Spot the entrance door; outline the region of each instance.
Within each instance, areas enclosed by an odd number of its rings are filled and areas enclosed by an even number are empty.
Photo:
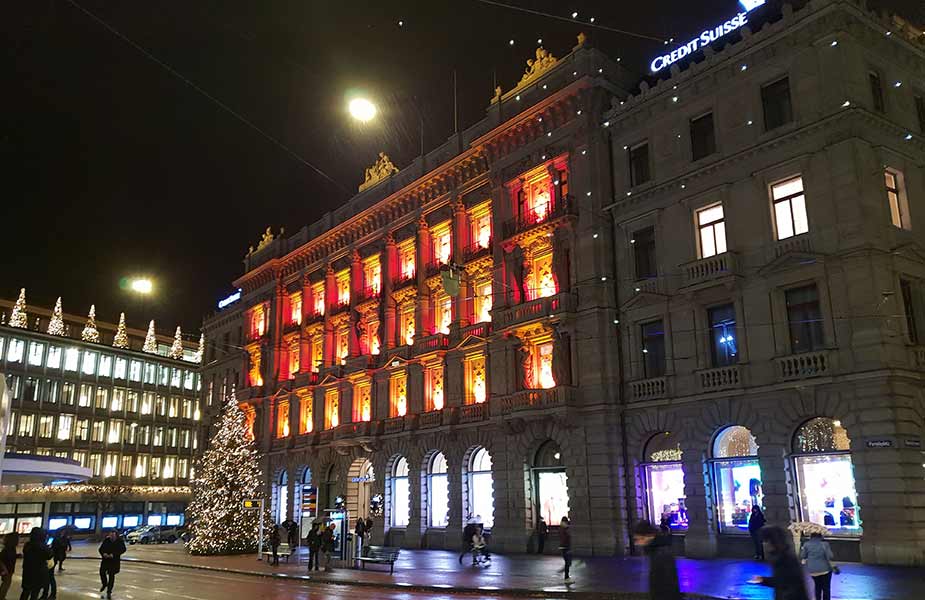
[[[352,519],[361,518],[365,519],[369,517],[369,509],[371,497],[371,485],[375,478],[372,464],[366,459],[358,459],[351,465],[348,475],[346,505]]]

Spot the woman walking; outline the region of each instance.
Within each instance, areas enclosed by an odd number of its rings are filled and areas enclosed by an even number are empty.
[[[748,522],[748,529],[754,545],[755,551],[754,558],[757,560],[765,560],[763,544],[761,537],[761,529],[765,526],[766,520],[760,507],[757,504],[753,506]]]
[[[814,587],[815,600],[831,600],[831,583],[833,572],[837,573],[839,569],[831,563],[834,557],[829,544],[822,537],[821,533],[812,533],[809,540],[803,545],[800,554],[801,558],[812,578]]]
[[[12,578],[15,571],[17,556],[17,549],[19,537],[17,533],[13,532],[3,536],[3,548],[0,552],[0,600],[6,600],[7,594],[12,582]]]
[[[564,582],[569,583],[573,581],[570,575],[570,569],[572,561],[572,544],[571,533],[569,529],[570,521],[565,515],[560,521],[559,534],[559,549],[563,558],[564,564]]]
[[[49,583],[49,562],[52,558],[51,549],[46,545],[45,530],[35,526],[30,532],[29,538],[23,547],[22,558],[22,591],[19,600],[37,600],[40,593]]]
[[[772,577],[757,576],[749,580],[750,583],[755,583],[774,588],[774,600],[809,600],[806,591],[801,566],[788,541],[789,535],[782,528],[775,526],[762,528],[762,539],[768,543],[770,548],[770,559],[772,566]]]
[[[113,528],[108,534],[99,547],[99,552],[101,556],[101,563],[99,572],[102,585],[100,589],[101,595],[106,590],[106,599],[111,600],[115,579],[115,575],[120,572],[121,556],[127,551],[124,542],[118,535],[117,531]]]

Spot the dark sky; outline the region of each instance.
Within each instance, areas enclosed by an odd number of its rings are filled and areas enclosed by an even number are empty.
[[[241,257],[267,225],[293,232],[347,200],[347,195],[79,9],[83,7],[203,90],[325,172],[345,188],[353,191],[379,150],[388,152],[400,168],[417,156],[417,117],[406,98],[418,97],[426,122],[426,146],[431,150],[453,132],[452,72],[457,71],[460,129],[481,119],[492,93],[493,72],[506,91],[516,83],[539,38],[556,57],[570,50],[579,31],[587,32],[593,44],[642,73],[646,59],[663,47],[655,42],[497,7],[475,0],[384,1],[238,0],[31,0],[6,4],[0,18],[0,203],[4,228],[0,297],[12,298],[25,285],[32,303],[50,305],[62,294],[67,312],[84,313],[93,301],[101,319],[114,320],[122,309],[137,327],[153,315],[167,331],[177,322],[192,334],[242,271]],[[736,0],[565,1],[503,0],[507,3],[567,17],[573,12],[607,26],[664,38],[690,36],[738,11]],[[346,116],[344,97],[353,89],[369,90],[387,111],[379,125],[359,128]],[[159,291],[144,307],[118,287],[119,278],[136,273],[151,274]],[[924,12],[920,0],[882,0],[907,15]]]

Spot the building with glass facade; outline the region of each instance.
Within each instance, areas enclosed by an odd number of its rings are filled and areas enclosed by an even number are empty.
[[[6,450],[17,454],[66,459],[89,469],[92,475],[87,483],[72,485],[4,485],[0,490],[0,531],[26,532],[35,525],[55,529],[68,524],[81,534],[112,527],[126,528],[146,524],[179,524],[184,522],[193,457],[204,437],[196,343],[186,344],[182,361],[166,356],[174,338],[157,335],[157,353],[141,351],[146,332],[127,328],[128,348],[112,347],[116,325],[97,320],[99,342],[82,341],[80,336],[87,318],[64,314],[64,336],[47,334],[50,310],[28,307],[28,328],[11,327],[6,319],[0,329],[0,373],[4,374],[11,402],[6,432]],[[13,302],[0,301],[5,316],[11,315]]]
[[[760,6],[689,58],[673,51],[659,59],[666,68],[641,80],[579,38],[578,45],[560,59],[539,48],[518,86],[491,99],[485,119],[396,174],[382,156],[356,197],[292,237],[266,238],[245,260],[240,301],[206,321],[207,340],[236,339],[204,374],[213,408],[232,379],[261,451],[275,517],[308,523],[327,508],[374,519],[373,542],[412,547],[457,548],[464,523],[479,519],[491,528],[493,547],[509,552],[533,548],[539,516],[554,529],[568,514],[577,553],[618,555],[631,551],[630,529],[639,518],[662,522],[674,532],[677,550],[692,556],[751,555],[746,520],[752,505],[764,507],[770,523],[815,522],[828,528],[839,556],[881,563],[925,563],[922,376],[924,366],[921,293],[925,272],[914,199],[925,194],[922,166],[925,153],[925,39],[902,20],[871,15],[860,4],[845,0],[813,0],[801,8]]]

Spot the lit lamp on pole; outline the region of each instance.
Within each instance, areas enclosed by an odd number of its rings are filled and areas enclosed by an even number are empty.
[[[154,289],[154,283],[149,277],[128,277],[120,280],[120,287],[125,290],[137,295],[139,302],[139,308],[143,319],[146,318],[145,311],[147,297],[153,293]]]
[[[368,123],[377,117],[378,111],[376,104],[372,101],[362,96],[357,96],[348,101],[347,109],[352,118],[362,123]],[[420,154],[423,159],[424,153],[424,122],[423,115],[414,98],[411,98],[409,103],[415,110],[419,118],[420,128]]]

